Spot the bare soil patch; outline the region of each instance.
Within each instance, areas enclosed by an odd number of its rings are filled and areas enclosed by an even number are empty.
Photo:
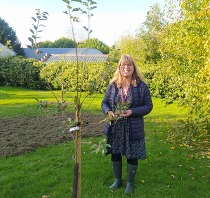
[[[31,152],[37,148],[69,141],[74,137],[67,129],[65,133],[62,133],[63,126],[63,122],[68,120],[68,116],[62,116],[54,115],[52,116],[30,117],[24,117],[4,119],[0,119],[0,156],[5,156],[18,155],[24,153]],[[82,124],[82,137],[99,136],[103,134],[103,125],[105,124],[99,122],[104,118],[100,116],[84,114],[82,120],[85,120],[85,123]]]

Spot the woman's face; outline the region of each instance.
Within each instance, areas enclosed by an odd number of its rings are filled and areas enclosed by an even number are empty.
[[[125,77],[131,77],[134,71],[134,65],[132,63],[125,61],[127,62],[123,61],[122,61],[120,65],[120,74]]]

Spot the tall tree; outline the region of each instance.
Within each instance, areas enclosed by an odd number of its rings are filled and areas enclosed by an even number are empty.
[[[169,100],[174,99],[179,100],[180,104],[184,105],[189,111],[187,120],[181,122],[182,124],[173,131],[172,138],[178,136],[177,140],[183,145],[198,146],[202,146],[203,151],[207,152],[207,144],[210,139],[210,119],[209,115],[210,111],[210,96],[209,92],[210,82],[210,62],[209,58],[210,50],[210,33],[209,29],[210,25],[210,11],[209,0],[197,1],[188,0],[182,1],[180,0],[180,6],[182,10],[182,15],[173,23],[167,25],[167,27],[162,30],[161,35],[162,40],[160,46],[161,53],[163,60],[160,70],[154,75],[154,82],[152,86],[160,85],[159,88],[159,92],[163,93],[164,90],[166,96]]]
[[[144,47],[143,51],[144,51],[145,62],[150,63],[156,63],[160,60],[161,56],[160,55],[159,46],[158,35],[160,31],[164,26],[165,25],[164,16],[163,18],[164,15],[160,8],[158,4],[152,5],[150,11],[148,11],[145,22],[140,26],[139,33],[137,33],[137,37],[144,43]]]
[[[145,23],[144,21],[143,24],[141,27],[141,32],[143,33],[147,32],[156,33],[165,25],[165,21],[163,17],[164,15],[164,14],[161,10],[159,4],[154,4],[154,5],[150,7],[152,8],[147,12]]]
[[[159,42],[158,37],[160,30],[164,27],[165,23],[163,19],[163,13],[162,13],[158,4],[154,4],[156,5],[150,7],[152,8],[148,11],[145,22],[142,23],[137,31],[136,35],[130,35],[130,34],[122,36],[120,40],[116,43],[117,47],[122,51],[120,52],[124,54],[128,53],[132,55],[138,63],[140,65],[152,64],[156,64],[161,58],[159,48]]]
[[[18,39],[16,35],[16,33],[9,25],[5,20],[0,17],[0,43],[1,43],[11,49],[15,52],[18,54],[16,55],[24,55],[24,52],[22,48],[21,49],[21,44]]]

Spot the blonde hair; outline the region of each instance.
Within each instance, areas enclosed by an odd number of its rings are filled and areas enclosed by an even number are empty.
[[[114,74],[114,76],[110,81],[110,85],[113,81],[114,82],[116,83],[118,88],[121,87],[122,87],[123,81],[123,77],[120,72],[120,67],[122,64],[123,63],[128,63],[133,65],[134,67],[134,71],[132,75],[132,79],[131,83],[133,86],[137,86],[136,81],[138,79],[139,79],[144,82],[146,83],[146,80],[143,75],[139,70],[137,67],[137,66],[134,60],[131,55],[125,54],[126,55],[122,55],[118,63],[118,66]]]

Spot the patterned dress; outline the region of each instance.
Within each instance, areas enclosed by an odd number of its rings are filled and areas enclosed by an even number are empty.
[[[144,138],[139,140],[131,141],[129,137],[130,131],[129,117],[127,118],[121,118],[117,120],[118,121],[114,123],[108,139],[107,143],[112,147],[109,149],[111,153],[116,154],[120,154],[126,156],[127,159],[135,159],[133,158],[145,160],[146,158],[146,153],[145,140]],[[120,88],[117,95],[115,98],[115,106],[121,102],[125,102],[130,103],[132,102],[132,98],[131,89],[129,89],[127,94],[122,93],[124,92]]]

